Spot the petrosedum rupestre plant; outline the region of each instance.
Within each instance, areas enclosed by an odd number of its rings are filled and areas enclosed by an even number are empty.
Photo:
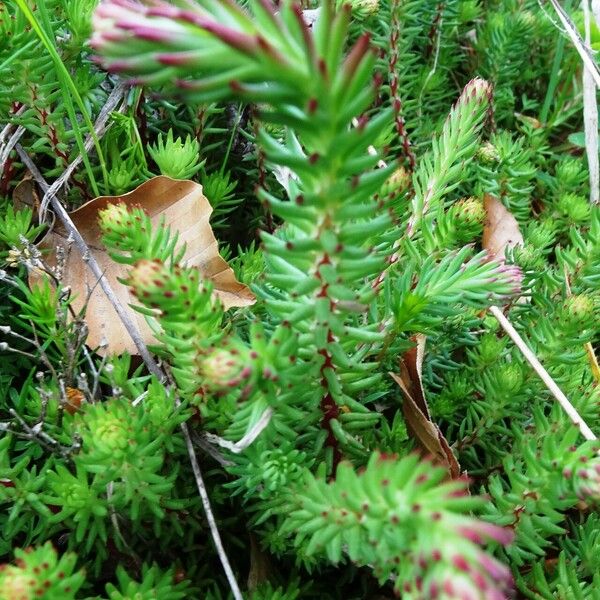
[[[403,192],[391,200],[380,191],[398,167],[392,160],[385,166],[379,145],[394,124],[392,109],[371,110],[384,80],[374,69],[377,57],[365,33],[346,51],[351,6],[325,1],[311,30],[305,23],[300,5],[282,1],[277,9],[269,0],[250,0],[248,13],[231,0],[142,4],[128,0],[102,2],[95,14],[92,44],[105,68],[132,78],[132,83],[166,87],[193,101],[210,102],[236,97],[259,106],[258,119],[283,131],[281,138],[259,130],[257,140],[269,164],[290,169],[285,198],[261,188],[258,193],[282,223],[274,233],[263,233],[266,281],[257,288],[264,322],[251,325],[249,334],[226,326],[225,314],[198,272],[178,263],[174,235],[163,226],[153,232],[143,211],[111,207],[101,215],[104,240],[113,256],[132,267],[127,281],[156,330],[182,396],[208,414],[207,406],[221,405],[229,423],[213,422],[220,435],[233,439],[245,433],[268,408],[273,414],[257,443],[271,449],[296,447],[302,474],[270,478],[270,498],[246,496],[247,503],[262,502],[266,517],[275,520],[281,538],[295,534],[295,544],[306,556],[321,554],[338,563],[344,553],[360,565],[370,565],[382,581],[392,578],[404,598],[504,598],[511,580],[507,570],[479,548],[490,540],[507,544],[511,533],[468,515],[482,503],[466,494],[465,482],[442,483],[444,472],[423,460],[376,453],[377,439],[371,434],[381,417],[368,393],[375,387],[385,388],[381,360],[393,339],[423,318],[452,312],[457,302],[480,309],[515,293],[520,273],[466,247],[452,253],[439,248],[444,237],[459,245],[465,241],[448,223],[435,235],[436,222],[445,220],[444,194],[454,188],[462,165],[474,156],[490,93],[490,85],[477,78],[466,86],[429,153],[414,174],[411,218],[399,225],[399,204],[407,197]],[[242,458],[232,470],[244,490],[261,489],[261,465]]]

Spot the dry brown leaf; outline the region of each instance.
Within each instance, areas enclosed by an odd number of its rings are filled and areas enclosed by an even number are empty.
[[[401,371],[400,375],[389,373],[395,382],[399,385],[404,397],[402,408],[409,431],[416,441],[418,446],[438,464],[446,468],[451,478],[456,478],[460,476],[460,467],[448,443],[438,426],[432,422],[422,383],[422,368],[426,338],[424,335],[416,335],[416,345],[404,354],[400,362]]]
[[[14,187],[12,198],[15,210],[22,210],[26,208],[31,209],[34,216],[35,221],[40,204],[40,200],[38,192],[37,185],[30,174],[28,174]]]
[[[66,401],[64,407],[67,413],[72,415],[80,409],[81,405],[85,400],[85,396],[83,392],[77,388],[67,387],[66,390]]]
[[[422,413],[430,420],[431,417],[422,386],[422,367],[426,340],[426,336],[422,335],[417,335],[415,340],[416,344],[403,355],[400,364],[401,372],[399,385],[406,396],[411,397],[414,402]]]
[[[255,297],[247,286],[237,281],[232,270],[218,252],[218,244],[209,223],[212,207],[202,192],[202,186],[192,181],[175,180],[161,175],[147,181],[131,192],[120,196],[95,198],[69,214],[71,218],[103,270],[108,281],[123,305],[137,304],[137,300],[124,285],[118,282],[118,278],[125,278],[130,267],[114,262],[108,255],[101,241],[98,213],[110,204],[122,203],[129,207],[138,206],[144,209],[154,226],[164,217],[165,224],[179,233],[179,245],[186,243],[186,249],[183,261],[189,266],[198,267],[206,278],[212,280],[215,292],[226,308],[248,306],[255,302]],[[71,288],[74,311],[79,312],[84,306],[89,296],[85,319],[89,330],[87,345],[97,347],[105,339],[109,346],[102,352],[137,354],[137,350],[116,312],[77,250],[73,248],[68,254],[64,270],[63,285]],[[56,250],[58,246],[66,247],[68,234],[62,224],[58,223],[40,243],[39,249],[49,251],[46,260],[50,265],[56,264]],[[155,339],[143,316],[128,307],[131,317],[147,344],[155,343]],[[44,275],[38,272],[30,274],[30,285]]]
[[[516,219],[497,198],[489,194],[485,194],[484,201],[484,208],[486,212],[486,220],[484,226],[482,245],[492,256],[500,259],[504,259],[506,249],[514,247],[518,245],[523,245],[523,238]]]
[[[267,553],[261,549],[260,545],[254,534],[250,531],[249,535],[250,541],[250,566],[247,581],[247,587],[250,592],[254,591],[262,584],[268,581],[273,571],[273,567]]]

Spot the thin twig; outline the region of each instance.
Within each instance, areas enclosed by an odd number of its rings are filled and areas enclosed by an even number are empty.
[[[186,423],[181,423],[181,428],[187,447],[198,489],[203,505],[213,540],[230,586],[235,600],[244,600],[222,544],[219,532],[214,515],[211,508],[210,502],[194,449],[189,430]]]
[[[2,148],[0,154],[0,173],[4,172],[5,164],[9,157],[10,153],[16,145],[22,136],[25,132],[25,127],[19,125],[7,142]]]
[[[600,71],[594,60],[592,52],[588,45],[582,39],[572,21],[557,0],[549,0],[551,4],[558,16],[567,34],[581,58],[585,66],[589,71],[597,87],[600,88]]]
[[[596,23],[596,24],[600,26],[600,1],[598,0],[591,0],[591,11]]]
[[[217,449],[215,445],[208,440],[205,433],[200,433],[193,430],[192,435],[194,445],[202,449],[207,454],[213,458],[218,464],[224,467],[234,466],[234,462],[227,458]]]
[[[574,425],[578,427],[581,433],[586,440],[595,440],[597,438],[578,412],[558,386],[510,322],[498,307],[492,305],[489,310],[512,340],[552,394],[566,413]]]

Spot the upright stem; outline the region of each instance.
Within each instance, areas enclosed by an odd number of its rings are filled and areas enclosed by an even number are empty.
[[[402,144],[403,152],[407,160],[410,171],[413,172],[416,164],[416,158],[411,146],[410,140],[406,129],[405,122],[402,112],[402,101],[399,90],[398,64],[399,60],[399,51],[398,46],[400,39],[400,21],[398,17],[399,4],[398,0],[395,0],[392,6],[392,16],[390,28],[389,78],[390,92],[393,104],[396,131]]]

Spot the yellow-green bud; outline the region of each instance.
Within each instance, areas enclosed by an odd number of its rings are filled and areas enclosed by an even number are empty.
[[[115,451],[122,450],[128,446],[130,436],[127,428],[127,424],[119,419],[117,415],[106,412],[103,416],[105,418],[98,418],[95,423],[94,437],[101,441],[103,447]]]
[[[553,244],[556,233],[556,225],[553,219],[547,219],[542,221],[531,223],[527,228],[525,237],[528,244],[538,250],[547,248]]]
[[[131,285],[135,293],[138,297],[142,296],[146,296],[150,293],[156,292],[157,288],[161,289],[165,287],[164,266],[160,261],[143,259],[137,262],[131,271],[127,283]]]
[[[99,212],[99,219],[102,225],[103,229],[113,228],[121,228],[127,224],[127,221],[131,219],[131,217],[125,204],[121,202],[117,203],[111,203],[105,208]]]
[[[513,249],[514,259],[516,262],[523,270],[528,271],[543,269],[545,264],[544,255],[539,252],[538,249],[531,244],[528,244],[524,246],[518,246]]]
[[[583,162],[581,158],[567,157],[558,162],[556,169],[556,180],[565,188],[571,187],[578,184],[581,180],[585,178],[585,173],[583,167]]]
[[[380,196],[383,198],[394,198],[401,194],[408,189],[411,181],[411,174],[403,167],[399,167],[389,176],[380,189]]]
[[[9,565],[3,573],[2,584],[2,597],[9,599],[29,600],[35,597],[36,590],[32,582],[36,584],[36,581],[28,576],[23,570]]]
[[[490,141],[485,143],[477,150],[476,155],[480,162],[484,164],[490,164],[497,163],[500,159],[499,154],[496,148]]]
[[[379,11],[379,0],[338,0],[338,8],[345,4],[350,4],[352,8],[352,15],[359,19],[365,19]]]
[[[499,359],[503,352],[505,347],[505,343],[502,338],[497,337],[494,333],[489,333],[482,336],[479,345],[479,360],[484,364],[493,364]]]
[[[565,194],[558,200],[558,210],[561,212],[571,220],[576,223],[588,221],[590,212],[590,206],[586,198],[573,194]]]
[[[501,389],[510,393],[515,393],[519,391],[523,383],[523,375],[521,367],[519,365],[511,363],[507,363],[500,366],[498,370],[498,379]]]
[[[458,219],[466,224],[483,224],[486,218],[486,214],[482,199],[473,197],[468,197],[460,200],[453,205],[453,211],[457,219]]]
[[[562,318],[570,324],[580,327],[592,326],[594,317],[595,307],[595,303],[593,297],[588,294],[579,294],[568,297],[564,302],[561,313]]]
[[[108,180],[112,194],[121,194],[127,192],[132,187],[134,175],[130,166],[124,163],[114,166],[108,173]]]

